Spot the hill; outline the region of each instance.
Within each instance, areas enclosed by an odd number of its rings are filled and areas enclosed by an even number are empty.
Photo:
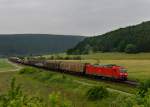
[[[15,34],[11,35],[0,35],[0,56],[4,56],[21,55],[34,55],[43,54],[52,53],[63,52],[70,48],[74,47],[78,42],[84,39],[84,37],[82,36],[64,35],[59,35],[41,34]]]
[[[94,37],[90,37],[86,38],[78,44],[73,48],[68,50],[68,54],[86,54],[90,52],[95,52],[99,51],[106,52],[115,52],[113,51],[120,52],[134,53],[139,52],[150,52],[150,44],[149,46],[150,40],[150,21],[146,22],[144,22],[140,24],[133,26],[129,26],[125,28],[121,28],[104,34],[103,35],[99,35]]]

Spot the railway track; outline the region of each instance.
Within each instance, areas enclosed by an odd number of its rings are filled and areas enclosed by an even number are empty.
[[[134,86],[138,86],[140,83],[136,81],[130,80],[124,81],[125,84],[129,84]]]
[[[128,80],[124,81],[118,80],[107,78],[100,78],[97,76],[89,76],[85,75],[82,77],[92,80],[97,81],[101,81],[109,83],[113,83],[122,84],[128,85],[132,87],[137,87],[140,83],[138,81]]]
[[[95,76],[79,74],[73,72],[69,72],[69,74],[68,72],[64,72],[56,70],[52,70],[55,72],[63,73],[73,75],[73,76],[77,76],[83,78],[85,78],[91,80],[97,81],[101,81],[109,83],[113,83],[111,82],[119,84],[124,84],[128,85],[132,87],[135,87],[139,85],[139,82],[131,80],[128,80],[124,81],[112,79],[104,77]],[[13,62],[14,61],[8,60],[10,61],[14,63],[21,64],[21,65],[25,65],[34,67],[47,70],[51,70],[49,69],[37,66],[24,64],[22,63]]]

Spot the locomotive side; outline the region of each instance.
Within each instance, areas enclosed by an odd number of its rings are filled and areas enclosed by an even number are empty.
[[[86,74],[98,76],[103,77],[107,77],[115,79],[123,80],[127,80],[128,73],[127,72],[126,68],[120,66],[114,65],[93,65],[89,64],[87,65],[86,66]]]

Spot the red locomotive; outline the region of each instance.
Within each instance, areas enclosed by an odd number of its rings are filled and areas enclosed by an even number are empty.
[[[9,60],[13,61],[14,62],[28,65],[33,66],[44,68],[52,70],[63,71],[67,73],[73,72],[74,73],[79,73],[85,75],[89,75],[102,77],[106,77],[116,79],[123,80],[127,80],[128,75],[127,70],[127,69],[121,66],[113,65],[114,64],[104,65],[98,65],[100,64],[95,65],[84,63],[70,62],[50,60],[45,60],[41,61],[41,60],[30,59],[22,60],[24,59],[14,58],[10,58]]]
[[[127,69],[126,69],[123,67],[115,65],[110,64],[108,65],[95,65],[87,64],[86,67],[86,74],[99,76],[104,77],[115,78],[113,79],[127,80],[128,72],[127,74]]]

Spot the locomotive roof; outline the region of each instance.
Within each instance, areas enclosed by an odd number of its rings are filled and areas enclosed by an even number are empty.
[[[101,67],[112,67],[117,65],[115,64],[94,64],[94,66]]]

